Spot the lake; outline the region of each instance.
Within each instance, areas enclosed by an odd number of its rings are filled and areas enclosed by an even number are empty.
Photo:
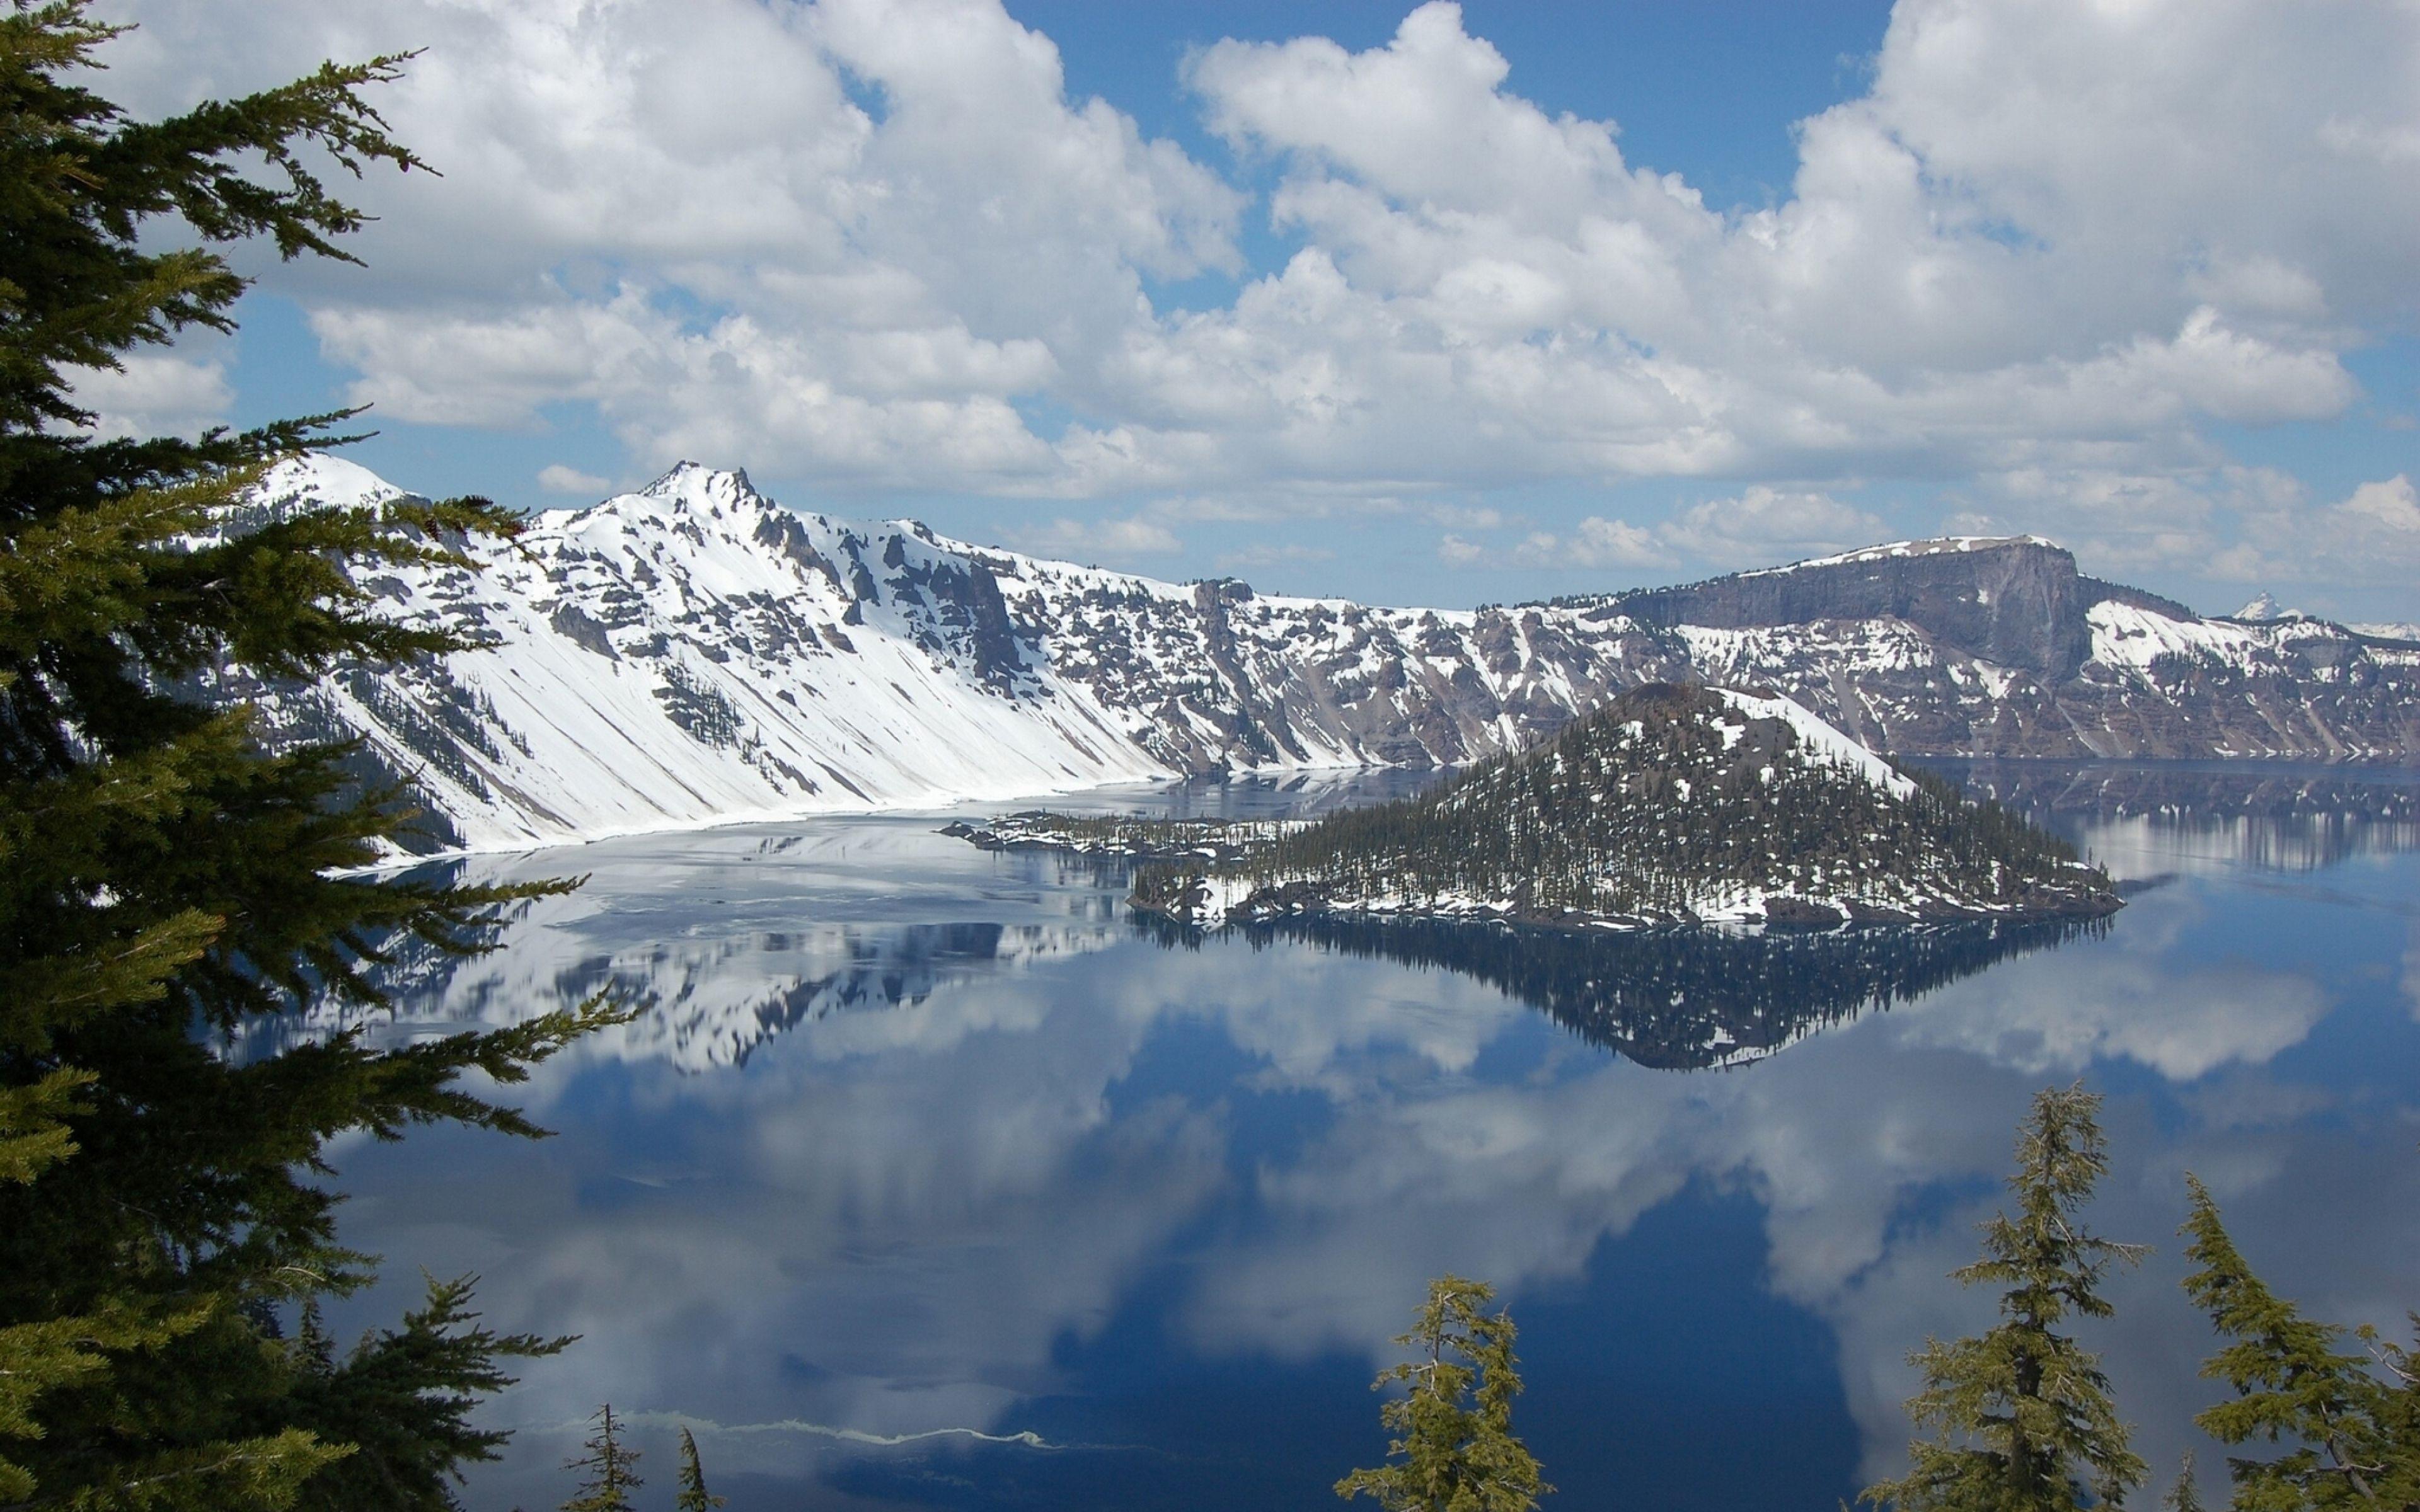
[[[2211,1330],[2179,1292],[2185,1171],[2206,1180],[2256,1267],[2319,1317],[2400,1327],[2420,1281],[2420,774],[1998,764],[1952,770],[2074,836],[2125,882],[2131,903],[2102,929],[1982,929],[1799,938],[1632,937],[1594,952],[1483,934],[1283,932],[1189,942],[1127,921],[1117,877],[1046,856],[987,854],[933,832],[948,815],[887,815],[631,839],[461,867],[477,878],[586,874],[583,891],[523,907],[498,953],[468,963],[406,962],[394,1037],[502,1022],[613,985],[656,1003],[648,1016],[569,1051],[511,1094],[558,1136],[535,1143],[448,1129],[337,1146],[346,1242],[385,1256],[388,1282],[338,1312],[340,1325],[391,1318],[427,1270],[476,1273],[492,1327],[583,1335],[486,1410],[520,1436],[464,1492],[473,1508],[554,1506],[588,1412],[611,1399],[645,1456],[641,1506],[671,1505],[678,1425],[693,1426],[715,1489],[750,1508],[1333,1507],[1332,1481],[1385,1454],[1371,1381],[1433,1276],[1449,1270],[1493,1283],[1517,1320],[1526,1381],[1515,1422],[1570,1508],[1827,1508],[1899,1463],[1911,1348],[1989,1324],[1993,1298],[1949,1282],[1999,1198],[2014,1126],[2037,1088],[2080,1079],[2102,1094],[2116,1169],[2089,1216],[2100,1231],[2158,1251],[2109,1288],[2118,1317],[2090,1330],[2161,1489],[2188,1447]],[[1387,795],[1414,779],[1383,775],[1085,795],[1063,808],[1277,814]],[[238,1052],[260,1055],[316,1022],[261,1028]],[[2224,1475],[2220,1452],[2200,1443],[2206,1497]]]

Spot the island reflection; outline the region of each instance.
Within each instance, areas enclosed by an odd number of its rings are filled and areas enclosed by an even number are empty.
[[[1344,955],[1455,972],[1536,1009],[1593,1046],[1657,1070],[1698,1070],[1753,1062],[1831,1025],[1920,996],[2018,955],[2108,930],[2108,920],[1975,920],[1941,925],[1741,933],[1706,929],[1567,932],[1445,920],[1314,916],[1244,926],[1233,932],[1259,949],[1279,941],[1302,943]],[[1170,949],[1198,948],[1200,933],[1158,919],[1138,926]]]
[[[1533,937],[1446,960],[1274,931],[1166,950],[1124,917],[1121,891],[1046,856],[990,856],[938,835],[939,815],[648,838],[465,866],[479,878],[591,872],[585,892],[530,904],[493,956],[427,964],[388,1033],[414,1036],[528,1013],[610,981],[658,1006],[544,1067],[513,1099],[562,1136],[535,1144],[460,1134],[342,1150],[349,1242],[388,1255],[396,1277],[478,1271],[493,1327],[586,1336],[494,1404],[490,1420],[521,1435],[465,1492],[473,1508],[554,1504],[585,1413],[611,1398],[652,1457],[692,1425],[736,1512],[901,1507],[1333,1505],[1332,1478],[1382,1449],[1366,1384],[1428,1277],[1447,1269],[1497,1282],[1523,1322],[1525,1431],[1570,1496],[1654,1506],[1831,1505],[1897,1461],[1911,1346],[1974,1330],[1993,1303],[1947,1279],[1999,1196],[2011,1127],[2036,1088],[2082,1077],[2106,1090],[2119,1170],[2094,1219],[2106,1233],[2163,1246],[2117,1293],[2122,1328],[2098,1341],[2156,1464],[2188,1449],[2208,1323],[2178,1300],[2180,1171],[2211,1179],[2245,1244],[2319,1317],[2392,1319],[2412,1296],[2420,987],[2414,858],[2363,842],[2327,876],[2180,865],[2201,831],[2149,822],[2181,847],[2107,929],[2067,941],[1988,930],[1814,936],[1625,936],[1625,958],[1559,960]],[[1680,1077],[1654,1066],[1747,1058],[1755,1045],[1788,1047],[1734,1075]],[[1298,801],[1239,784],[1203,805]]]

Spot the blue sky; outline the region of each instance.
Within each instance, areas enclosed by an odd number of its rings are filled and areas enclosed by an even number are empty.
[[[128,3],[111,84],[140,109],[263,85],[327,57],[427,49],[385,99],[396,129],[445,174],[365,181],[365,269],[263,265],[238,340],[203,342],[89,390],[110,425],[186,427],[367,402],[380,435],[352,455],[406,486],[559,507],[639,484],[679,456],[740,468],[784,502],[843,514],[915,515],[954,534],[1180,579],[1233,573],[1272,590],[1459,605],[1674,580],[1907,534],[2040,532],[2075,548],[2086,568],[2226,609],[2258,591],[2350,618],[2420,619],[2419,364],[2408,254],[2420,224],[2420,18],[2392,4],[2331,3],[2325,26],[2245,0],[2150,0],[2132,8],[1987,0],[1854,4],[1111,5],[1081,0],[638,0],[194,6]]]

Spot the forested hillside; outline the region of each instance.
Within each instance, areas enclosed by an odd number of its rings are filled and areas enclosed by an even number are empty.
[[[1996,806],[1970,804],[1943,780],[1893,768],[1785,700],[1662,684],[1626,693],[1536,748],[1481,764],[1416,798],[1342,813],[1271,838],[1234,859],[1162,865],[1138,874],[1137,907],[1199,923],[1324,911],[1508,917],[1541,922],[1759,921],[1792,925],[1984,915],[2090,915],[2118,906],[2105,873],[2079,862],[2069,845]]]

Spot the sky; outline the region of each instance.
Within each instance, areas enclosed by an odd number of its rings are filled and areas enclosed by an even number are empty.
[[[349,455],[407,488],[561,508],[642,485],[681,458],[739,469],[783,503],[845,516],[916,517],[957,537],[1176,579],[1238,575],[1265,590],[1460,607],[1694,579],[1914,535],[2037,533],[2073,548],[2085,569],[2225,612],[2265,589],[2288,606],[2358,620],[2420,620],[2420,8],[2410,0],[1738,0],[1579,4],[987,0],[101,0],[98,12],[139,26],[106,49],[103,92],[144,116],[275,85],[330,59],[421,50],[374,102],[437,174],[372,172],[347,193],[379,219],[349,243],[363,266],[238,255],[256,283],[234,337],[195,337],[79,386],[108,431],[181,430],[364,404],[377,435]]]

